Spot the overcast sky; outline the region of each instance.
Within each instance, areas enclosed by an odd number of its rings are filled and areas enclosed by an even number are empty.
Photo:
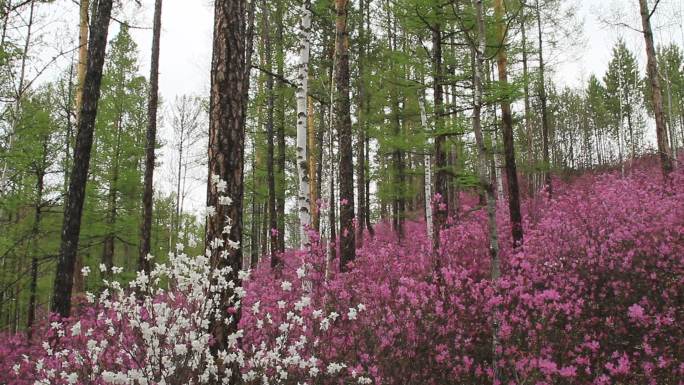
[[[573,87],[581,86],[592,73],[602,76],[607,67],[612,47],[619,36],[625,40],[628,46],[638,57],[642,73],[645,73],[645,60],[643,36],[629,28],[612,26],[606,22],[618,20],[635,28],[641,28],[636,0],[564,0],[566,5],[575,4],[582,37],[579,42],[547,53],[556,83]],[[213,9],[210,0],[164,0],[162,16],[162,31],[160,69],[160,90],[163,100],[170,102],[177,96],[185,94],[208,95]],[[53,38],[59,41],[52,50],[74,44],[78,20],[78,7],[73,0],[58,0],[44,11],[46,19],[55,20],[46,28],[53,31],[48,39]],[[682,27],[684,0],[661,0],[654,24],[656,43],[673,41],[681,46],[684,42],[684,31]],[[150,28],[154,0],[142,0],[143,7],[129,6],[116,18],[129,20],[131,24]],[[151,29],[133,29],[132,33],[139,47],[141,74],[149,76],[149,52],[151,44]],[[159,188],[164,188],[169,176],[168,165],[156,173]],[[203,194],[201,189],[191,199],[190,205],[196,207],[202,206]],[[168,140],[171,133],[169,127],[161,127],[159,139]],[[161,160],[168,163],[168,152],[162,151]],[[110,32],[110,39],[116,32],[118,26],[114,23]],[[50,49],[39,54],[48,57]]]

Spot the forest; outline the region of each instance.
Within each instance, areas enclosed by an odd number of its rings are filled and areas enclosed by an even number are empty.
[[[214,0],[0,0],[0,385],[372,384],[377,385],[684,385],[684,0]],[[170,37],[195,36],[206,26],[204,42]],[[202,64],[187,72],[187,57]]]

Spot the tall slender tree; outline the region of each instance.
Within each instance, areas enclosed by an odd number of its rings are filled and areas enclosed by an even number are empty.
[[[335,81],[337,90],[335,115],[339,146],[340,160],[339,164],[340,208],[340,270],[345,271],[349,262],[355,259],[354,197],[353,180],[353,165],[352,132],[350,111],[349,78],[349,55],[348,4],[348,0],[336,0],[336,77]]]
[[[297,127],[296,146],[299,184],[298,197],[298,202],[300,241],[300,247],[305,247],[309,244],[308,229],[311,223],[311,199],[309,187],[309,170],[307,150],[307,125],[309,120],[307,114],[309,67],[311,20],[312,14],[310,8],[311,7],[310,0],[304,0],[302,7],[302,12],[299,35],[300,45],[298,68],[296,100],[297,104]]]
[[[513,126],[513,122],[511,108],[510,92],[508,89],[508,74],[507,67],[508,63],[506,41],[507,28],[503,0],[494,0],[494,6],[497,29],[497,38],[499,45],[497,52],[497,65],[500,85],[504,88],[501,103],[503,142],[508,193],[509,216],[511,221],[511,231],[514,247],[523,243],[523,233],[518,179],[515,154]]]
[[[99,0],[95,9],[93,21],[90,31],[87,67],[82,98],[80,107],[80,116],[73,157],[74,161],[70,178],[69,189],[66,202],[62,230],[60,251],[54,283],[54,293],[52,303],[52,310],[62,316],[69,316],[71,307],[71,299],[75,261],[78,244],[88,171],[101,84],[108,30],[112,7],[112,0]]]
[[[147,125],[145,155],[144,192],[143,193],[143,215],[141,229],[141,234],[138,264],[138,269],[148,274],[150,273],[150,263],[147,257],[150,252],[151,246],[151,238],[153,194],[153,179],[155,164],[155,154],[157,123],[159,70],[161,23],[162,0],[155,0],[155,7],[153,25],[153,36],[151,54],[150,79],[147,118]]]
[[[663,100],[655,49],[651,24],[650,20],[657,8],[659,0],[651,11],[649,8],[647,0],[639,0],[640,11],[647,56],[647,70],[651,88],[651,93],[653,108],[656,124],[656,129],[658,149],[663,176],[667,179],[673,170],[673,162],[670,156],[666,123],[663,108]]]

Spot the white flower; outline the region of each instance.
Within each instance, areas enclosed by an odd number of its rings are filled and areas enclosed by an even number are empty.
[[[221,180],[216,183],[216,187],[218,192],[225,192],[227,188],[227,182],[223,180]]]
[[[72,336],[79,336],[81,333],[81,322],[79,321],[73,325],[71,329]]]
[[[232,199],[228,196],[223,196],[219,197],[219,204],[222,205],[229,206],[233,203]]]
[[[214,206],[207,206],[205,209],[205,217],[208,218],[209,218],[215,215],[216,214],[216,210]]]
[[[344,368],[347,366],[344,364],[333,363],[335,362],[331,363],[327,366],[327,373],[331,375],[335,374],[339,372]]]
[[[311,367],[309,371],[309,375],[312,377],[316,377],[319,373],[320,372],[318,368],[314,366],[315,367]]]
[[[283,291],[291,291],[292,287],[292,286],[291,282],[285,280],[281,282],[281,287]]]
[[[299,279],[300,277],[300,279],[304,277],[306,273],[304,266],[300,266],[296,272]]]
[[[82,275],[85,277],[87,277],[91,271],[91,270],[89,266],[84,266],[81,270]]]
[[[364,304],[360,303],[357,306],[359,312],[364,311],[366,310],[366,306]]]
[[[258,314],[260,310],[260,301],[258,301],[253,304],[251,309],[252,309],[253,314]]]
[[[184,344],[176,344],[174,348],[174,352],[178,355],[185,355],[187,352],[187,346]]]
[[[100,272],[106,272],[107,270],[107,266],[105,264],[101,263],[99,266]]]
[[[356,308],[349,308],[348,314],[347,315],[350,321],[351,320],[355,320],[357,317],[357,312]]]

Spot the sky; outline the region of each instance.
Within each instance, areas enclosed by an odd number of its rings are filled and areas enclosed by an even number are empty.
[[[547,52],[547,60],[556,83],[567,87],[578,87],[585,83],[591,74],[603,75],[611,55],[611,50],[618,37],[622,37],[639,60],[641,71],[645,74],[645,58],[643,36],[627,27],[614,26],[616,20],[639,30],[641,25],[636,0],[562,0],[565,7],[576,6],[575,23],[567,26],[578,39]],[[213,8],[211,0],[163,0],[159,87],[162,100],[168,104],[176,97],[184,94],[208,95],[213,21]],[[59,50],[75,46],[76,33],[78,21],[78,5],[72,0],[58,0],[43,11],[46,19],[52,22],[47,26],[45,48],[38,54],[47,59]],[[149,77],[149,52],[151,45],[151,25],[154,0],[141,0],[142,6],[129,5],[115,16],[121,20],[128,20],[131,25],[144,27],[130,31],[139,47],[140,73]],[[654,22],[656,42],[673,42],[684,46],[683,12],[684,0],[661,0]],[[170,192],[173,184],[168,182],[171,173],[169,164],[174,160],[169,150],[163,148],[158,155],[163,165],[156,174],[155,185]],[[202,207],[203,191],[200,185],[197,192],[190,194],[188,206],[198,209]],[[158,133],[162,141],[169,141],[173,131],[163,123]],[[114,22],[110,30],[110,39],[119,26]],[[48,70],[43,78],[52,76]]]

